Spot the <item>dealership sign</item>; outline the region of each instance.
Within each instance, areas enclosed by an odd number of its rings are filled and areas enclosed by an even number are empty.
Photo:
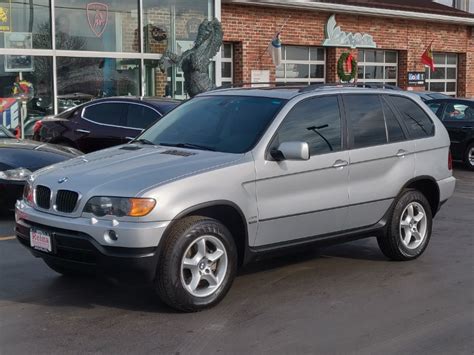
[[[347,47],[354,48],[376,48],[376,44],[373,40],[373,38],[371,35],[364,33],[356,33],[354,34],[350,32],[348,33],[341,30],[340,26],[336,26],[336,21],[334,14],[329,17],[325,29],[325,40],[323,46]]]
[[[105,30],[107,26],[108,22],[108,6],[105,4],[97,2],[87,4],[87,17],[89,25],[92,31],[97,37],[101,37]]]
[[[408,72],[408,86],[425,86],[425,72]]]

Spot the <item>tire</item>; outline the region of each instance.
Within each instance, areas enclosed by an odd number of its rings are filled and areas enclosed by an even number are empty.
[[[416,259],[424,252],[430,240],[432,228],[432,214],[431,207],[425,196],[417,190],[410,189],[404,191],[397,200],[392,210],[390,219],[387,226],[385,234],[377,237],[378,244],[383,254],[390,259],[398,261],[404,261]],[[412,206],[411,215],[417,218],[410,217],[410,211],[409,206]],[[415,221],[421,217],[420,212],[424,215],[419,221]]]
[[[54,271],[66,277],[82,277],[89,276],[93,275],[90,272],[82,271],[70,268],[59,263],[54,261],[48,260],[44,260],[48,267]]]
[[[469,170],[474,171],[474,143],[471,143],[467,148],[464,154],[464,159],[463,159],[465,167]]]
[[[211,218],[199,216],[191,216],[178,221],[172,228],[163,241],[155,279],[155,290],[162,301],[174,309],[185,312],[196,312],[214,306],[222,300],[230,288],[236,275],[238,255],[234,239],[228,229],[220,222]]]

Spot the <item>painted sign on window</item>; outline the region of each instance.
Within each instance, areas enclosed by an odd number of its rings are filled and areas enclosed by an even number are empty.
[[[12,31],[11,16],[12,7],[11,4],[11,0],[2,0],[4,1],[0,1],[0,32],[8,32]]]

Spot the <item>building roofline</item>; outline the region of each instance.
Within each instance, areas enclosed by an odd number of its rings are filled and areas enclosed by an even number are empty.
[[[420,12],[380,8],[362,6],[346,5],[342,4],[317,2],[310,0],[224,0],[221,1],[225,4],[234,4],[273,7],[312,10],[316,10],[335,13],[346,13],[369,16],[396,17],[406,19],[428,21],[449,23],[453,24],[474,26],[474,17],[464,17],[447,15],[443,15],[426,12]]]

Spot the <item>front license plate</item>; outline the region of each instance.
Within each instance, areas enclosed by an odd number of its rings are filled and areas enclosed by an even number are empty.
[[[36,229],[31,229],[30,232],[30,243],[32,248],[45,252],[51,253],[52,251],[52,246],[51,235],[46,232]]]

